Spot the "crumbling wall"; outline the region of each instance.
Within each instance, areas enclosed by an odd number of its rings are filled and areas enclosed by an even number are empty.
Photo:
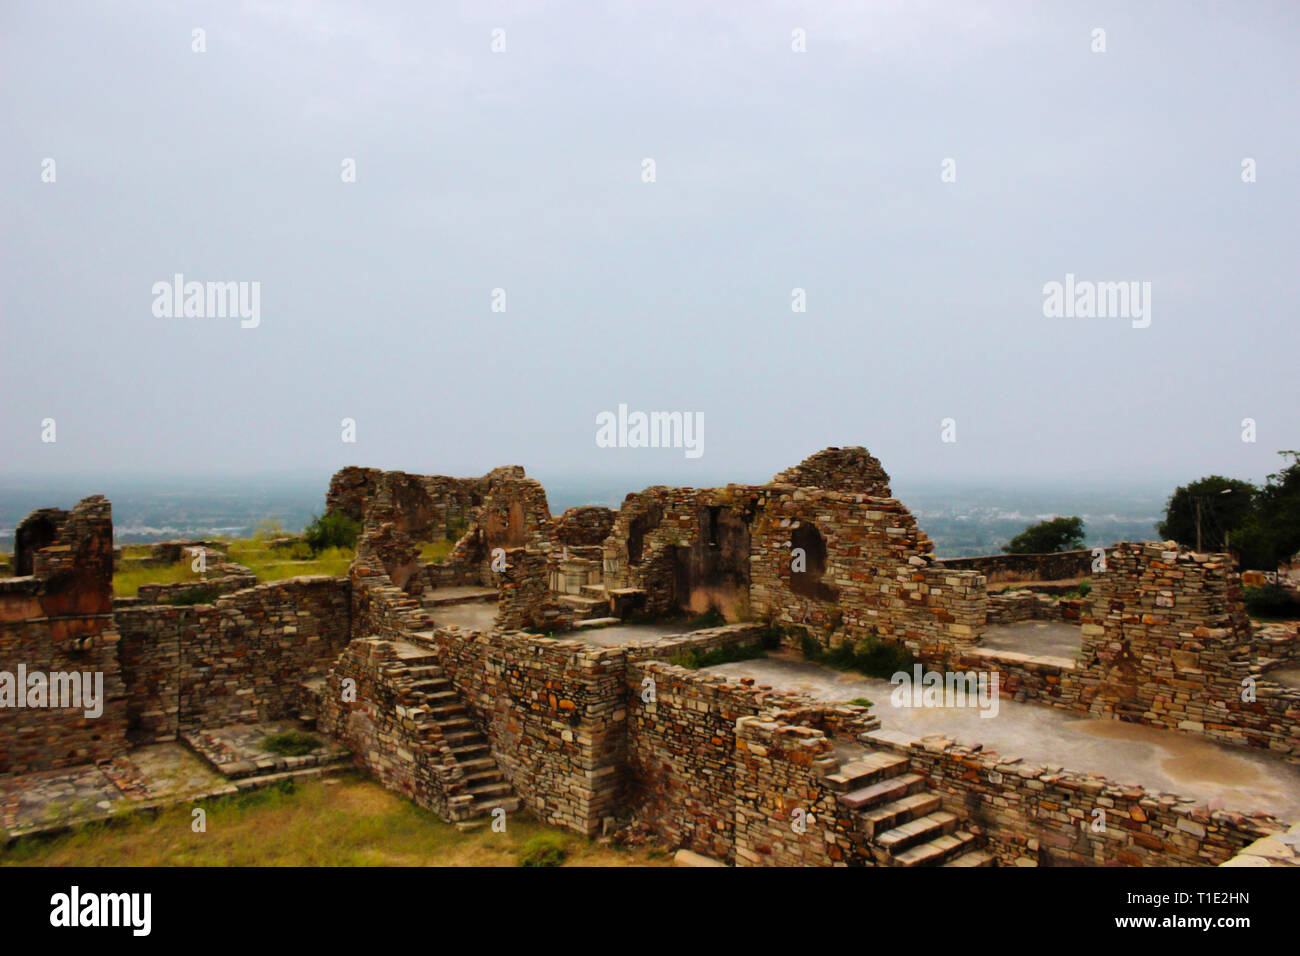
[[[18,526],[15,562],[24,575],[0,580],[0,740],[0,773],[23,773],[60,768],[111,757],[125,749],[126,700],[117,654],[118,635],[112,621],[112,523],[110,502],[98,495],[85,498],[71,512],[43,508]],[[46,681],[46,695],[57,675],[75,674],[94,685],[96,675],[102,676],[102,713],[96,717],[86,717],[86,707],[49,707],[50,696],[31,696]]]
[[[603,818],[614,814],[622,798],[626,710],[623,691],[624,655],[621,649],[602,648],[580,641],[555,640],[514,633],[472,633],[439,629],[433,635],[441,665],[490,741],[493,755],[520,799],[542,820],[590,836],[599,832]]]
[[[567,509],[556,523],[555,536],[557,543],[571,547],[580,546],[601,546],[612,530],[618,512],[599,506],[584,506]]]
[[[310,576],[262,585],[219,597],[213,604],[188,606],[122,606],[115,612],[115,621],[122,638],[118,650],[126,693],[126,710],[132,739],[142,742],[174,739],[182,730],[286,718],[297,711],[297,684],[314,676],[323,676],[349,639],[349,585],[346,577]]]
[[[1093,573],[1092,566],[1095,559],[1091,549],[1078,550],[1045,554],[1005,554],[960,558],[938,558],[937,563],[951,570],[973,571],[984,575],[989,583],[1004,581],[1044,581],[1065,580],[1086,577]]]
[[[844,448],[830,447],[813,454],[798,465],[784,471],[774,477],[771,483],[798,487],[811,487],[848,493],[858,493],[881,498],[891,498],[889,477],[878,460],[863,447],[854,446]]]
[[[1268,681],[1253,654],[1256,644],[1241,596],[1240,577],[1229,555],[1198,554],[1161,543],[1123,543],[1108,551],[1106,571],[1095,576],[1092,613],[1084,619],[1079,665],[1075,677],[1081,684],[1078,700],[1092,712],[1200,734],[1229,742],[1300,757],[1300,690]]]
[[[856,640],[869,635],[905,645],[922,659],[935,659],[973,645],[984,626],[987,613],[987,593],[983,577],[972,572],[948,571],[932,564],[932,545],[908,510],[895,500],[774,485],[760,502],[752,533],[750,607],[756,618],[770,617],[783,624],[803,626],[824,641],[834,632]],[[810,524],[825,547],[825,565],[814,582],[799,582],[799,576],[814,574],[814,565],[799,573],[792,562],[797,533]]]

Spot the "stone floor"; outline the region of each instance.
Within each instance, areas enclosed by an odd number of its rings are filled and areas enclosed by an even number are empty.
[[[128,810],[161,802],[172,802],[226,791],[230,784],[203,764],[202,760],[177,742],[143,746],[111,761],[7,778],[0,782],[0,811],[5,832],[11,837],[93,819],[100,819]]]
[[[336,742],[317,734],[312,734],[319,742],[319,746],[307,754],[292,756],[281,755],[265,748],[264,742],[268,736],[301,729],[295,721],[277,721],[254,724],[239,724],[185,732],[184,741],[223,776],[230,779],[295,770],[306,767],[339,763],[348,759],[349,751]]]
[[[1077,625],[1062,621],[1030,620],[1011,624],[990,626],[982,632],[979,647],[994,651],[1009,651],[1043,657],[1058,657],[1072,660],[1076,658],[1080,649],[1082,640],[1081,628]]]
[[[1264,677],[1282,684],[1288,687],[1300,688],[1300,667],[1289,666],[1268,671],[1264,675]]]
[[[712,667],[711,671],[737,678],[750,677],[779,691],[795,691],[822,701],[841,702],[864,697],[874,702],[873,713],[881,718],[883,728],[919,737],[940,732],[965,745],[981,744],[1004,757],[1020,756],[1026,763],[1102,774],[1116,782],[1168,792],[1242,812],[1263,811],[1289,822],[1300,821],[1300,765],[1287,763],[1264,752],[1218,744],[1193,735],[1107,719],[1093,719],[1043,705],[1000,699],[996,716],[984,717],[974,708],[914,708],[893,706],[889,699],[894,688],[889,682],[837,671],[782,651],[779,655]]]

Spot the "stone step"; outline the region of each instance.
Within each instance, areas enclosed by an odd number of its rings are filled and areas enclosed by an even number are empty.
[[[440,721],[444,721],[454,719],[465,714],[464,705],[458,702],[453,703],[444,703],[426,707],[426,711]]]
[[[946,833],[926,842],[914,846],[898,854],[894,859],[895,865],[905,867],[938,865],[963,853],[974,845],[975,837],[967,831],[957,831],[952,833]]]
[[[564,594],[557,597],[557,602],[577,609],[586,610],[608,607],[608,599],[570,594]]]
[[[488,744],[484,742],[458,747],[450,748],[450,751],[457,760],[462,764],[470,760],[489,755],[490,751]]]
[[[521,805],[520,798],[513,796],[505,797],[489,797],[482,800],[475,800],[473,804],[475,811],[486,814],[490,817],[491,811],[499,807],[509,813],[517,811]]]
[[[425,702],[431,705],[450,703],[459,701],[459,695],[453,690],[437,691],[430,693],[424,695]]]
[[[916,792],[922,786],[923,780],[918,774],[906,773],[839,796],[838,802],[850,809],[867,809],[889,801],[896,800]]]
[[[432,678],[443,677],[443,671],[439,665],[422,665],[410,666],[405,668],[406,673],[415,678]]]
[[[926,792],[918,792],[866,811],[860,817],[860,827],[867,836],[874,836],[899,827],[903,824],[928,815],[941,809],[941,799],[938,795]]]
[[[900,775],[909,768],[911,758],[883,752],[875,752],[855,761],[842,765],[837,773],[828,775],[825,779],[827,786],[838,792],[848,792],[888,778]]]
[[[483,741],[482,735],[475,729],[468,729],[461,730],[443,731],[442,737],[450,749],[454,749],[459,746],[477,745]]]
[[[601,617],[597,618],[592,618],[581,621],[575,622],[575,628],[584,629],[593,629],[621,623],[621,619],[614,617]]]
[[[604,603],[608,604],[608,593],[603,584],[587,584],[581,586],[581,592],[586,596],[594,598],[598,598]]]
[[[507,781],[470,785],[465,792],[474,797],[476,803],[488,799],[496,797],[508,797],[511,793],[511,787]]]
[[[465,770],[468,775],[489,771],[497,774],[498,770],[495,761],[489,756],[473,757],[466,759],[462,759],[458,757],[458,765]]]
[[[920,843],[927,842],[941,835],[952,832],[957,826],[957,817],[948,811],[936,811],[910,820],[879,834],[874,841],[877,847],[889,856],[896,856],[904,850]]]
[[[969,850],[950,859],[941,865],[947,867],[992,867],[996,861],[994,855],[986,849]]]

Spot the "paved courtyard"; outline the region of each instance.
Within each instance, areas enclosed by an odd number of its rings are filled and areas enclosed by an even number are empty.
[[[1087,718],[1058,708],[1000,699],[996,716],[983,718],[976,708],[915,708],[891,706],[890,696],[894,688],[889,682],[838,671],[785,652],[779,655],[716,666],[708,670],[736,678],[749,677],[776,690],[798,692],[822,701],[848,701],[862,696],[874,702],[873,712],[882,720],[882,728],[919,737],[942,733],[965,745],[980,745],[1005,757],[1020,756],[1026,763],[1102,774],[1116,782],[1169,792],[1239,812],[1264,811],[1292,823],[1300,821],[1300,765],[1287,763],[1264,752],[1218,744],[1197,736],[1114,720]]]

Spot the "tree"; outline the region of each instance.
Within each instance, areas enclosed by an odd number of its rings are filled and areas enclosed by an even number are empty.
[[[1257,488],[1248,481],[1212,475],[1177,488],[1168,500],[1164,520],[1157,525],[1157,531],[1164,540],[1173,540],[1185,547],[1224,548],[1227,544],[1229,535],[1240,527],[1253,510]],[[1200,542],[1197,533],[1198,507],[1200,515]]]
[[[1231,545],[1239,551],[1241,568],[1272,571],[1300,550],[1300,452],[1289,450],[1278,453],[1293,460],[1278,473],[1269,475],[1266,485],[1255,494],[1251,511],[1231,536]]]
[[[1040,522],[1027,527],[1025,531],[1013,538],[1002,550],[1010,554],[1040,554],[1081,549],[1084,543],[1084,524],[1082,518],[1076,516],[1066,517],[1062,516]]]
[[[304,537],[312,553],[316,554],[330,547],[354,548],[361,527],[357,522],[340,512],[330,512],[322,517],[315,517],[305,530]]]

